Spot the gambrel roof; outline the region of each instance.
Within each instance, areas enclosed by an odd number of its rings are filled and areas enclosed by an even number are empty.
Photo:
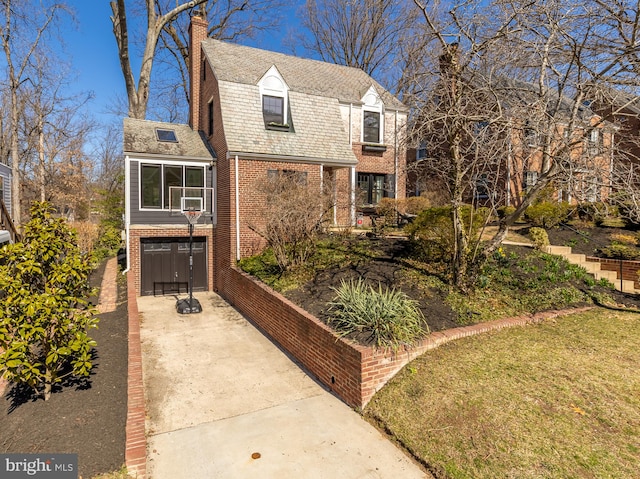
[[[386,110],[406,111],[405,106],[362,70],[228,43],[212,39],[202,42],[203,52],[218,81],[222,119],[229,154],[260,157],[279,157],[285,160],[319,162],[327,165],[344,166],[353,166],[358,163],[349,141],[348,120],[343,115],[349,104],[360,105],[363,97],[373,85],[383,102]],[[288,88],[287,94],[291,128],[289,132],[273,131],[265,128],[259,82],[274,66]]]

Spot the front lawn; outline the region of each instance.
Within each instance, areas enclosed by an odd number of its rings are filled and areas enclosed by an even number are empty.
[[[438,478],[610,478],[637,477],[640,460],[640,375],[636,372],[640,359],[640,315],[599,309],[567,316],[537,325],[497,332],[456,341],[425,354],[408,365],[376,395],[364,411],[366,417],[394,437]]]

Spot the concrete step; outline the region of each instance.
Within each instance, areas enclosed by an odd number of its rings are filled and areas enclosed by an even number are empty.
[[[571,247],[563,246],[549,245],[542,250],[548,253],[561,256],[571,263],[582,267],[597,280],[605,279],[614,285],[615,289],[627,293],[640,293],[640,290],[636,290],[633,281],[629,280],[618,280],[618,271],[612,271],[602,270],[600,262],[586,261],[586,255],[573,253]]]
[[[578,264],[585,269],[588,273],[593,274],[596,272],[601,271],[601,264],[598,262],[586,261],[582,263],[575,263]]]
[[[619,287],[619,282],[617,277],[617,273],[614,271],[608,271],[602,270],[594,273],[594,278],[598,281],[602,279],[606,279],[607,280],[615,285],[617,281]]]
[[[544,251],[549,254],[553,254],[562,256],[566,254],[572,254],[572,250],[571,247],[565,246],[547,245],[549,246],[544,247],[543,250]]]
[[[634,281],[628,280],[622,280],[622,287],[621,291],[627,293],[634,293],[636,292],[635,288]],[[620,290],[620,281],[617,281],[616,288],[616,289]]]
[[[566,254],[561,255],[568,261],[573,264],[579,264],[586,263],[586,255],[582,254],[573,253],[570,253]]]

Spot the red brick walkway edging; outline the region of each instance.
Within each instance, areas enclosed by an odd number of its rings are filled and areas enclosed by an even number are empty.
[[[140,319],[137,302],[137,293],[135,287],[135,281],[130,271],[128,277],[128,390],[128,396],[126,430],[125,463],[129,475],[138,479],[146,479],[146,452],[145,417],[145,402],[143,380],[140,329]]]

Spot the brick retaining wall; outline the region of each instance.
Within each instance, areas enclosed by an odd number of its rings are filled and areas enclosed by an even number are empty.
[[[231,268],[222,273],[220,293],[223,297],[269,336],[285,350],[292,355],[321,382],[350,406],[363,409],[376,392],[403,367],[409,362],[426,351],[452,340],[493,330],[539,322],[563,314],[556,311],[505,319],[432,333],[415,347],[394,354],[359,345],[337,337],[330,328],[313,316],[295,305],[278,293],[242,272]],[[569,310],[573,312],[582,310]]]

